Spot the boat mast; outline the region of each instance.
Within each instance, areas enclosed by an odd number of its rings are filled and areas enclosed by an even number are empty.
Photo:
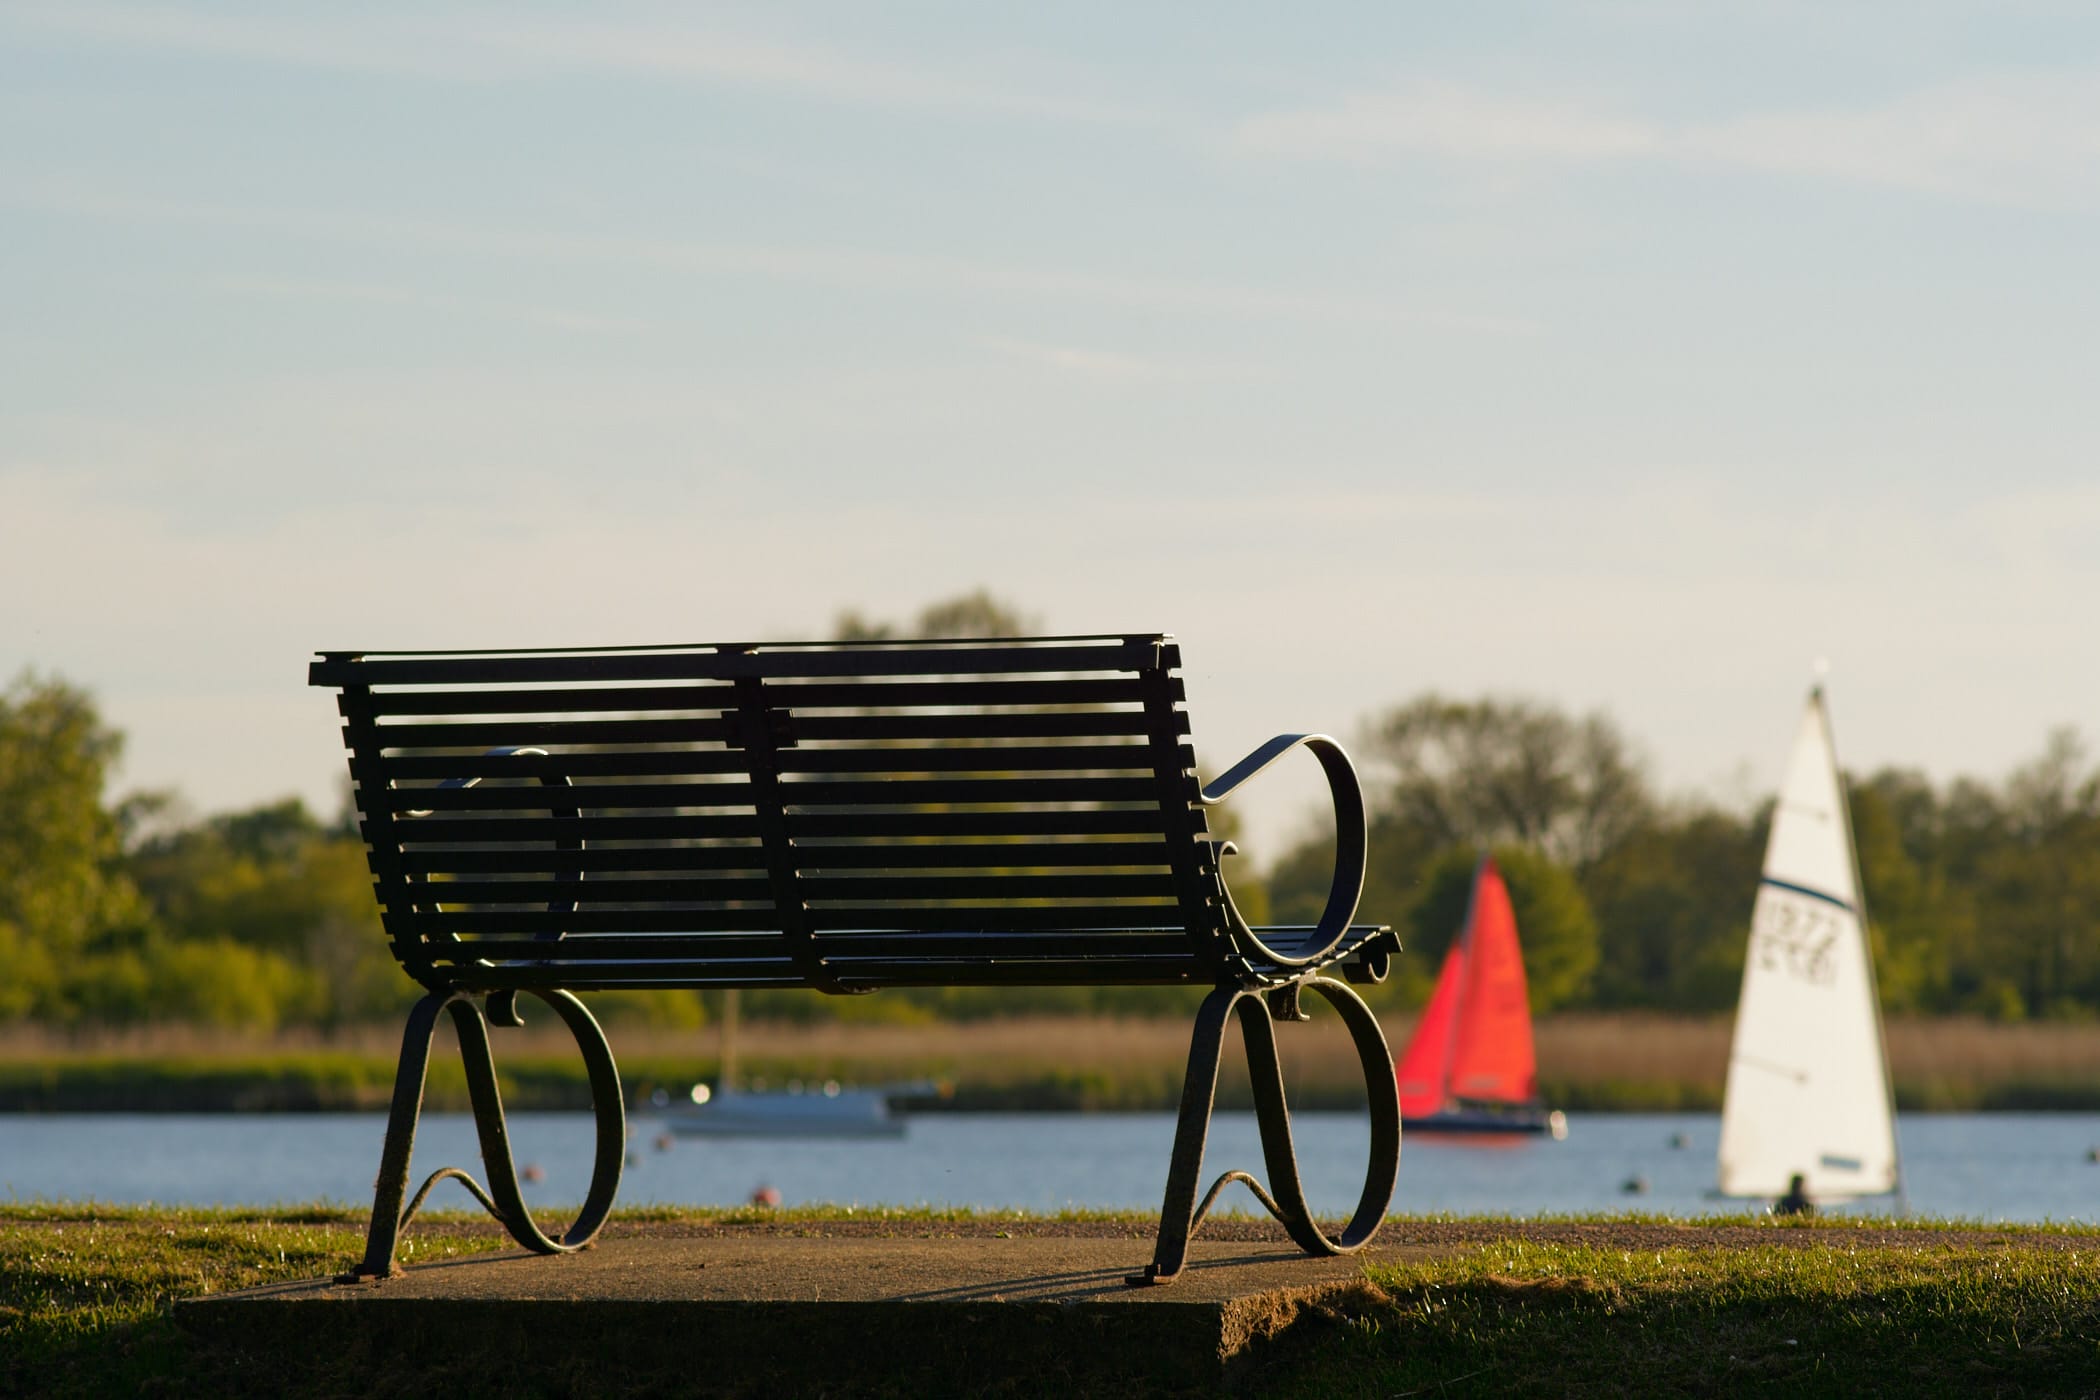
[[[724,989],[722,996],[722,1019],[717,1094],[727,1095],[734,1092],[737,1073],[737,1051],[739,1008],[739,990],[733,987]]]
[[[1885,1027],[1880,1006],[1873,942],[1866,902],[1866,894],[1851,823],[1849,791],[1842,766],[1837,763],[1834,734],[1820,677],[1827,665],[1818,664],[1818,680],[1810,696],[1823,726],[1839,795],[1838,814],[1853,875],[1856,910],[1864,946],[1867,986],[1881,1057],[1885,1095],[1888,1107],[1895,1176],[1895,1192],[1898,1215],[1908,1216],[1907,1194],[1900,1144],[1900,1131]]]
[[[1477,862],[1470,881],[1466,910],[1458,937],[1460,958],[1459,976],[1454,991],[1452,1011],[1446,1031],[1446,1042],[1442,1063],[1441,1105],[1448,1106],[1454,1102],[1451,1087],[1455,1062],[1456,1041],[1466,1005],[1466,992],[1474,973],[1472,944],[1477,903],[1482,871],[1490,857],[1484,853]]]

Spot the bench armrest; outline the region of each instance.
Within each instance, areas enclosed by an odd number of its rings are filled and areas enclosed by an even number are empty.
[[[1269,947],[1247,924],[1226,895],[1233,931],[1267,959],[1281,966],[1304,966],[1324,962],[1349,931],[1362,891],[1367,862],[1367,820],[1360,782],[1347,752],[1338,741],[1324,734],[1283,734],[1260,746],[1203,789],[1199,799],[1205,807],[1221,803],[1237,788],[1289,752],[1303,746],[1318,759],[1330,784],[1336,827],[1336,859],[1328,900],[1314,931],[1292,956]]]
[[[549,757],[547,750],[535,747],[498,746],[486,750],[482,757]],[[514,1026],[523,1024],[515,1018],[514,997],[505,999],[500,1009],[492,1002],[491,1013],[494,1024]],[[480,776],[447,778],[438,784],[439,791],[473,788],[482,781]],[[539,780],[543,786],[568,788],[573,786],[568,775],[557,773],[541,773]],[[550,814],[556,817],[573,819],[580,815],[580,809],[574,803],[559,805],[549,803]],[[551,900],[547,907],[548,913],[574,913],[576,901]],[[585,846],[581,837],[557,840],[556,848],[560,850],[581,850]],[[583,869],[579,868],[557,871],[558,877],[580,882],[584,877]],[[408,809],[403,814],[410,819],[432,815],[434,809]],[[557,932],[551,938],[558,939],[562,936]]]

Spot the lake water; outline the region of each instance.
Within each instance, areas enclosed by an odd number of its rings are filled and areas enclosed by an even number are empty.
[[[629,1119],[633,1161],[623,1179],[619,1202],[716,1206],[742,1203],[762,1184],[778,1189],[785,1204],[944,1205],[1050,1211],[1066,1207],[1159,1209],[1174,1123],[1172,1114],[943,1114],[915,1116],[902,1140],[664,1140],[659,1122],[640,1112]],[[220,1205],[331,1202],[368,1206],[384,1130],[383,1115],[0,1115],[0,1193],[17,1200]],[[1481,1145],[1420,1134],[1405,1138],[1394,1212],[1543,1213],[1631,1210],[1687,1215],[1754,1208],[1711,1198],[1718,1117],[1686,1115],[1571,1115],[1568,1139]],[[2100,1221],[2100,1167],[2087,1158],[2100,1141],[2100,1114],[1906,1116],[1900,1126],[1910,1209],[1918,1215],[2002,1221]],[[1359,1192],[1369,1133],[1359,1115],[1295,1114],[1300,1162],[1313,1206],[1323,1214],[1347,1215]],[[581,1200],[587,1181],[593,1131],[587,1114],[512,1114],[518,1161],[540,1165],[545,1179],[526,1187],[528,1200],[551,1205]],[[418,1134],[415,1177],[451,1163],[483,1175],[469,1116],[431,1113]],[[1262,1173],[1252,1114],[1221,1113],[1214,1124],[1205,1175],[1236,1167]],[[433,1194],[433,1206],[470,1206],[463,1190],[448,1183]],[[1220,1205],[1260,1211],[1237,1187]],[[1635,1178],[1647,1184],[1643,1194],[1623,1190]]]

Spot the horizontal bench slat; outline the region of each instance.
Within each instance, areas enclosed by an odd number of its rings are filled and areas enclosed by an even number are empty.
[[[1159,835],[1162,814],[1156,806],[1147,808],[1059,808],[1028,811],[851,813],[787,812],[784,819],[788,836],[796,840],[841,839],[880,840],[961,836],[1036,836]]]
[[[476,753],[499,747],[637,746],[655,744],[722,745],[730,736],[728,726],[717,718],[659,717],[602,719],[550,718],[464,718],[452,721],[391,723],[376,727],[383,747],[392,751],[449,749]],[[349,726],[345,727],[346,747],[354,747]]]
[[[815,780],[783,781],[779,786],[780,800],[790,807],[843,806],[908,806],[970,804],[1013,804],[1085,802],[1158,802],[1162,786],[1153,778],[1104,777],[996,778],[975,779],[915,778],[901,776],[878,781],[843,781]]]
[[[894,868],[905,869],[969,868],[991,866],[1018,869],[1046,866],[1162,866],[1168,863],[1169,849],[1163,841],[1024,842],[946,842],[935,845],[903,845],[888,843],[846,846],[798,845],[795,850],[797,868],[803,870]]]
[[[776,921],[770,909],[695,909],[607,910],[586,908],[570,913],[550,913],[542,911],[395,911],[388,914],[387,929],[397,935],[428,941],[442,940],[452,934],[496,934],[526,937],[534,934],[597,933],[696,933],[723,932],[762,933],[775,932]]]
[[[465,779],[508,779],[720,775],[744,772],[750,760],[742,750],[683,748],[657,750],[536,754],[472,753],[389,756],[375,764],[357,755],[350,760],[352,774],[359,782]],[[1151,770],[1158,759],[1148,744],[1009,745],[929,748],[900,746],[869,749],[785,749],[777,753],[777,767],[784,773],[818,775],[841,773],[1016,773]],[[1194,766],[1193,748],[1184,744],[1176,750],[1183,766]]]
[[[792,950],[784,935],[735,932],[707,933],[626,933],[573,934],[556,941],[504,934],[485,934],[419,945],[438,960],[613,961],[630,959],[757,962],[792,961]]]
[[[572,912],[453,910],[392,911],[388,916],[390,932],[426,940],[441,939],[452,933],[527,936],[535,934],[590,933],[769,932],[770,911],[723,909],[608,909],[585,906]],[[811,910],[805,915],[812,928],[833,931],[1035,931],[1112,929],[1161,922],[1175,911],[1173,905],[1125,904],[1121,905],[965,906],[918,908],[904,912],[866,907]]]
[[[1092,899],[1174,898],[1178,888],[1170,875],[1133,873],[1059,874],[1010,873],[957,876],[919,872],[899,876],[831,875],[804,871],[797,880],[796,895],[807,901],[882,901],[924,903],[957,900]],[[907,917],[907,910],[897,909],[894,917]]]
[[[826,965],[844,986],[856,988],[977,985],[992,986],[1184,985],[1209,981],[1202,964],[1192,958],[1159,958],[1137,955],[1126,958],[1111,956],[990,961],[954,959],[839,961]]]
[[[495,753],[391,756],[374,763],[355,756],[350,760],[353,777],[360,782],[466,779],[502,779],[522,781],[587,777],[715,777],[746,772],[749,760],[741,752],[724,749],[679,748],[644,752],[583,752],[545,755]]]
[[[912,740],[937,741],[1063,737],[1126,737],[1139,740],[1150,735],[1145,716],[1137,711],[1080,711],[792,716],[788,729],[798,741],[847,740]],[[1186,714],[1176,711],[1176,733],[1187,733]]]
[[[750,807],[754,797],[749,781],[724,781],[708,783],[618,784],[587,784],[568,786],[374,788],[366,785],[359,788],[360,803],[377,800],[385,811],[484,812],[511,810],[542,813],[579,807],[608,807],[625,809]]]
[[[573,904],[580,908],[674,904],[684,905],[771,902],[772,886],[763,874],[696,878],[688,874],[650,878],[577,878],[558,869],[506,879],[452,879],[387,886],[382,897],[403,907],[436,903],[455,910],[478,905]],[[797,878],[796,895],[807,902],[855,901],[918,905],[963,900],[1173,899],[1177,887],[1169,874],[1119,872],[1085,873],[910,874],[893,876],[804,873]],[[906,909],[891,908],[891,918],[908,917]]]
[[[383,896],[420,904],[439,903],[450,909],[467,906],[495,904],[545,904],[551,901],[573,901],[584,907],[641,904],[747,904],[760,900],[770,907],[772,888],[767,878],[742,876],[709,878],[613,879],[561,879],[558,871],[551,878],[503,880],[447,880],[383,889]]]
[[[554,652],[464,653],[436,656],[377,653],[351,660],[328,656],[309,665],[309,684],[343,686],[584,683],[784,677],[944,676],[1002,674],[1139,671],[1178,668],[1178,647],[1147,638],[1042,646],[984,645],[871,647],[847,645],[743,652],[706,649],[575,654]]]
[[[689,960],[639,960],[629,963],[610,961],[598,964],[553,962],[470,964],[445,966],[450,983],[469,990],[556,988],[573,991],[725,987],[807,987],[807,980],[793,963],[782,959],[744,963]]]
[[[542,842],[531,849],[429,849],[418,847],[403,852],[395,861],[402,870],[415,875],[438,873],[479,874],[520,873],[550,876],[571,871],[631,873],[658,871],[686,873],[699,870],[765,870],[767,862],[760,846],[698,847],[687,845],[642,849],[590,847],[574,850],[551,850]]]
[[[552,689],[544,688],[386,691],[341,698],[338,709],[347,717],[357,712],[380,719],[382,732],[420,717],[532,714],[550,717],[566,715],[685,715],[684,723],[718,728],[710,737],[723,738],[730,732],[722,713],[737,708],[737,692],[733,685],[693,687],[592,688]]]
[[[804,914],[813,931],[841,936],[854,932],[981,932],[991,937],[1002,931],[1041,932],[1066,930],[1080,932],[1173,923],[1179,910],[1174,905],[1153,903],[1079,905],[922,907],[904,910],[867,907],[816,907]]]
[[[910,870],[996,868],[1022,870],[1044,867],[1158,867],[1168,864],[1168,847],[1161,841],[1143,842],[1000,843],[979,842],[914,845],[881,844],[796,847],[797,868],[802,871],[893,869]],[[540,843],[530,849],[408,849],[397,858],[398,867],[411,874],[452,873],[515,873],[553,875],[567,871],[627,873],[765,869],[767,856],[759,846],[626,848],[594,846],[576,850],[551,850]]]
[[[1184,955],[1185,936],[1179,929],[1113,929],[1078,937],[1051,933],[1005,931],[987,934],[978,931],[887,933],[818,938],[817,948],[829,960],[882,958],[899,961],[915,957],[957,959],[1132,957],[1170,958]],[[763,962],[787,957],[785,944],[776,939],[769,945],[747,937],[725,934],[712,939],[657,935],[578,935],[554,943],[503,937],[473,938],[444,950],[452,957],[498,961],[588,963],[679,958],[694,961]]]
[[[1080,777],[954,779],[901,776],[877,781],[786,780],[779,785],[780,800],[790,807],[900,807],[934,805],[1063,803],[1158,802],[1163,793],[1156,778]],[[727,780],[718,782],[594,783],[548,786],[360,788],[360,802],[374,800],[387,812],[491,812],[495,811],[552,812],[572,810],[751,807],[754,788],[748,781]],[[1193,797],[1193,778],[1186,780],[1186,797]]]
[[[1133,677],[1017,680],[901,680],[837,683],[787,681],[766,686],[768,702],[800,711],[819,709],[898,709],[902,708],[1020,706],[1039,708],[1067,705],[1138,704],[1144,699],[1142,682]],[[1175,700],[1182,699],[1182,682],[1176,677],[1169,692]]]
[[[1018,960],[1008,963],[981,964],[935,960],[892,962],[878,960],[838,969],[839,982],[849,990],[874,990],[886,987],[974,985],[999,986],[1195,985],[1209,981],[1201,965],[1193,959],[1129,958]],[[669,961],[595,964],[465,965],[447,971],[454,984],[469,990],[557,988],[583,992],[626,989],[807,987],[808,983],[796,970],[784,974],[772,963],[744,967]]]
[[[801,748],[780,750],[776,757],[783,773],[814,774],[856,772],[957,772],[1016,773],[1020,772],[1153,769],[1158,757],[1145,743],[1119,744],[1025,745],[991,745],[937,748],[902,746],[862,749]],[[1194,767],[1193,747],[1184,744],[1177,749],[1184,766]]]
[[[395,839],[411,850],[477,843],[545,843],[576,838],[581,819],[547,817],[544,804],[538,812],[512,817],[459,816],[434,813],[430,816],[397,819],[392,828]],[[762,835],[756,818],[751,813],[690,815],[664,814],[610,814],[590,812],[588,829],[593,849],[614,842],[757,841]],[[366,811],[362,793],[358,797],[360,811]]]

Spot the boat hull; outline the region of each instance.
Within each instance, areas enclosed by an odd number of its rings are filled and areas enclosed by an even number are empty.
[[[1565,1116],[1561,1111],[1534,1105],[1516,1105],[1507,1107],[1462,1106],[1441,1109],[1431,1114],[1403,1118],[1403,1131],[1476,1135],[1545,1135],[1557,1140],[1565,1138],[1567,1132]]]
[[[662,1115],[666,1127],[680,1136],[755,1138],[817,1137],[830,1138],[898,1138],[906,1133],[906,1120],[891,1114],[886,1094],[867,1090],[847,1090],[833,1094],[769,1094],[741,1093],[718,1095],[705,1103],[671,1109]]]

